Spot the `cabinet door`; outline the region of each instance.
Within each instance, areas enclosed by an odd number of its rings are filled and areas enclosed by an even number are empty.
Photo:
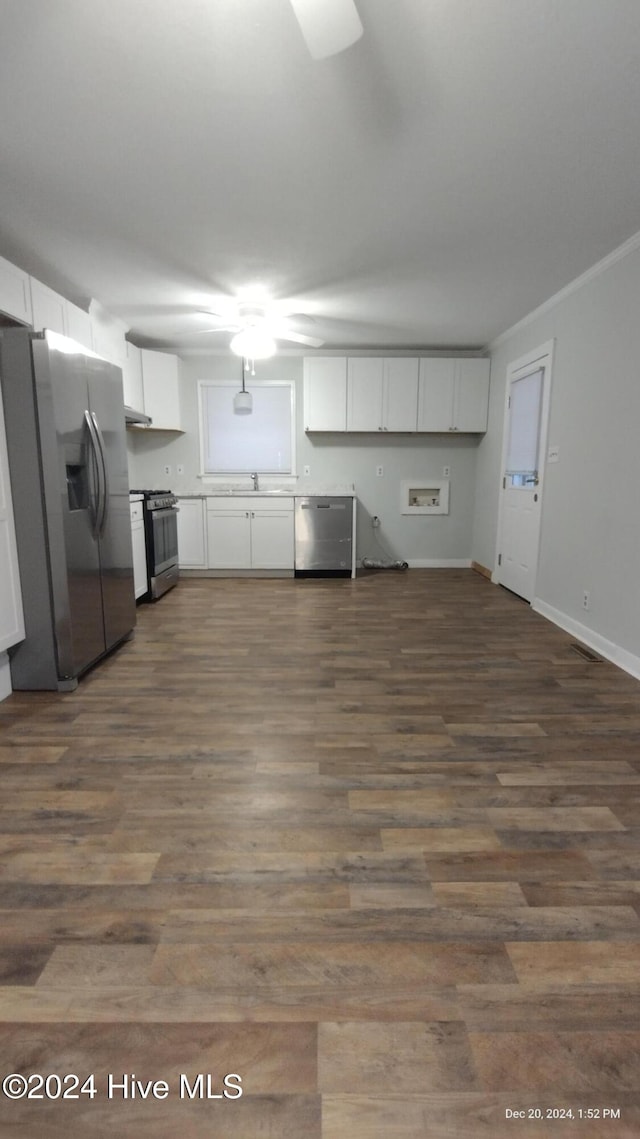
[[[0,311],[18,320],[28,323],[32,323],[32,312],[30,282],[28,274],[4,259],[0,257]]]
[[[23,639],[25,634],[15,534],[2,400],[0,395],[0,585],[0,653]]]
[[[419,358],[385,358],[384,365],[383,412],[382,421],[384,430],[399,432],[411,431],[415,432],[417,428],[418,402]]]
[[[66,299],[31,277],[31,292],[33,324],[35,330],[49,329],[63,335],[67,335],[66,314]]]
[[[207,516],[208,567],[216,569],[251,569],[251,556],[250,511],[236,509],[222,510],[208,509]]]
[[[178,503],[179,512],[177,517],[178,529],[178,543],[179,565],[185,568],[203,568],[207,565],[205,536],[204,503],[202,499],[180,499]]]
[[[382,397],[384,362],[382,357],[356,357],[347,359],[347,430],[355,432],[370,432],[382,430]]]
[[[133,566],[134,578],[134,590],[136,599],[146,593],[148,588],[145,537],[144,524],[143,520],[133,521],[131,526],[132,534]]]
[[[180,431],[179,375],[178,368],[178,358],[171,354],[143,349],[141,353],[144,402],[144,410],[152,419],[152,427]]]
[[[141,350],[127,341],[126,348],[126,357],[123,367],[123,381],[124,403],[135,410],[144,411],[144,399],[142,373],[142,357]]]
[[[251,568],[266,569],[294,569],[294,516],[292,511],[281,511],[271,510],[267,511],[253,510],[251,514]]]
[[[68,301],[65,301],[65,316],[67,335],[77,343],[86,349],[93,350],[92,331],[91,319],[89,313]]]
[[[487,428],[490,363],[489,359],[479,358],[462,358],[457,361],[457,369],[454,414],[454,422],[456,430],[467,432],[485,432]]]
[[[304,385],[304,405],[303,412],[305,431],[321,431],[344,432],[346,427],[347,357],[305,357],[303,363]]]
[[[454,388],[457,362],[455,358],[422,358],[420,362],[418,410],[418,431],[447,432],[453,429]]]

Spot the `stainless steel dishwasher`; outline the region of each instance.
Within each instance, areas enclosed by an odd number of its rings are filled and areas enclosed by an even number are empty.
[[[351,576],[353,532],[353,498],[349,496],[324,497],[323,496],[295,497],[295,575],[301,577],[308,576]]]

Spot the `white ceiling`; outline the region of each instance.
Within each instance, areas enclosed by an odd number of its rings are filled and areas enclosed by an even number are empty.
[[[222,335],[192,335],[211,322],[192,309],[217,306],[223,297],[255,282],[316,321],[298,329],[325,338],[327,347],[481,347],[640,229],[640,3],[636,0],[357,0],[365,36],[346,52],[324,61],[311,60],[287,0],[0,0],[0,153],[0,253],[80,303],[94,296],[130,326],[134,341],[208,350],[227,343]]]

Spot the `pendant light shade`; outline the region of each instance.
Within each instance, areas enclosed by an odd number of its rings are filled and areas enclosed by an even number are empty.
[[[242,367],[242,383],[241,390],[236,393],[233,402],[234,414],[251,414],[253,406],[253,401],[251,393],[245,390],[245,382],[244,361]]]

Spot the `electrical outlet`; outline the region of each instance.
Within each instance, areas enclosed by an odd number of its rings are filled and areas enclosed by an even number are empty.
[[[449,478],[450,476],[450,467],[446,464],[443,468],[442,474],[444,478]]]
[[[373,516],[371,520],[372,527],[375,528],[379,528],[381,524],[380,518],[377,516]]]
[[[171,476],[172,472],[172,468],[170,464],[165,464],[164,467],[164,474],[168,476]]]
[[[184,474],[184,465],[180,464],[179,463],[176,467],[176,472],[178,476],[183,476]]]
[[[382,465],[378,465],[376,468],[376,476],[379,477],[383,477],[384,475],[384,469]]]
[[[587,612],[590,608],[590,592],[585,590],[583,593],[582,608]]]
[[[311,469],[310,465],[305,465],[304,468],[304,476],[308,478],[311,474]]]

